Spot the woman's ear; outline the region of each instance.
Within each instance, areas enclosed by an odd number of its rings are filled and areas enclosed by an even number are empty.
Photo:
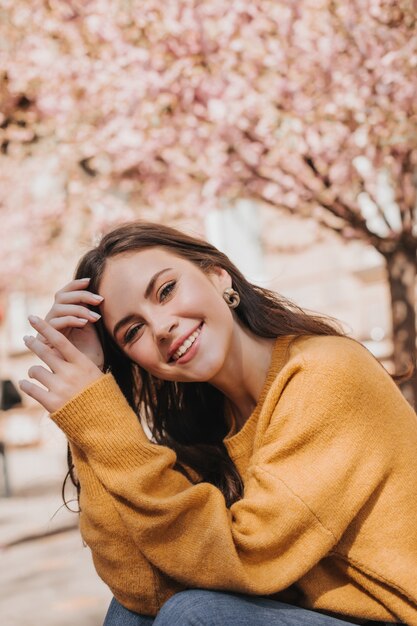
[[[232,279],[230,275],[224,268],[218,266],[212,267],[209,272],[209,277],[218,290],[220,294],[223,294],[224,290],[228,288],[232,287]]]

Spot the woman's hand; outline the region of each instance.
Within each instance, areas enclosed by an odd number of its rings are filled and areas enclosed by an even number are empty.
[[[38,333],[38,337],[29,336],[24,338],[25,343],[29,349],[41,359],[50,369],[38,365],[32,366],[28,371],[28,376],[42,385],[35,384],[27,380],[18,381],[21,390],[40,403],[47,411],[51,413],[59,409],[82,390],[97,380],[103,375],[100,369],[84,354],[67,339],[62,333],[51,326],[51,324],[34,316],[30,316],[29,320],[32,326]]]
[[[45,319],[52,327],[58,330],[77,348],[102,370],[104,359],[102,347],[93,324],[99,319],[100,315],[89,309],[87,305],[97,306],[103,301],[102,297],[86,290],[90,279],[84,278],[71,281],[55,294],[55,301]],[[45,338],[39,334],[37,338],[45,343]]]

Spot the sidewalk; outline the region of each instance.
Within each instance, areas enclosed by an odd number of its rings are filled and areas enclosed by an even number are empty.
[[[0,497],[0,613],[2,626],[75,626],[101,626],[111,596],[110,592],[94,571],[89,549],[83,546],[77,525],[79,517],[62,506],[61,487],[66,471],[66,446],[64,437],[50,420],[45,416],[40,419],[41,436],[39,445],[27,447],[14,447],[8,450],[7,457],[11,489],[11,497]],[[68,490],[68,498],[73,491]]]

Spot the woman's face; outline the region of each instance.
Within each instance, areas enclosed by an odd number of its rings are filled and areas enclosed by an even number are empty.
[[[209,273],[205,273],[192,263],[160,247],[119,255],[107,260],[99,291],[104,300],[100,308],[106,328],[129,358],[160,379],[187,382],[205,381],[215,383],[225,365],[226,359],[231,347],[235,326],[232,314],[222,296],[224,289],[231,286],[231,278],[225,270],[219,268]]]

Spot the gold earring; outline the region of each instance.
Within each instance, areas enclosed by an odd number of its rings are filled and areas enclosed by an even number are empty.
[[[223,293],[223,297],[228,306],[232,309],[236,308],[239,305],[240,301],[240,297],[238,292],[232,288],[226,288]]]

